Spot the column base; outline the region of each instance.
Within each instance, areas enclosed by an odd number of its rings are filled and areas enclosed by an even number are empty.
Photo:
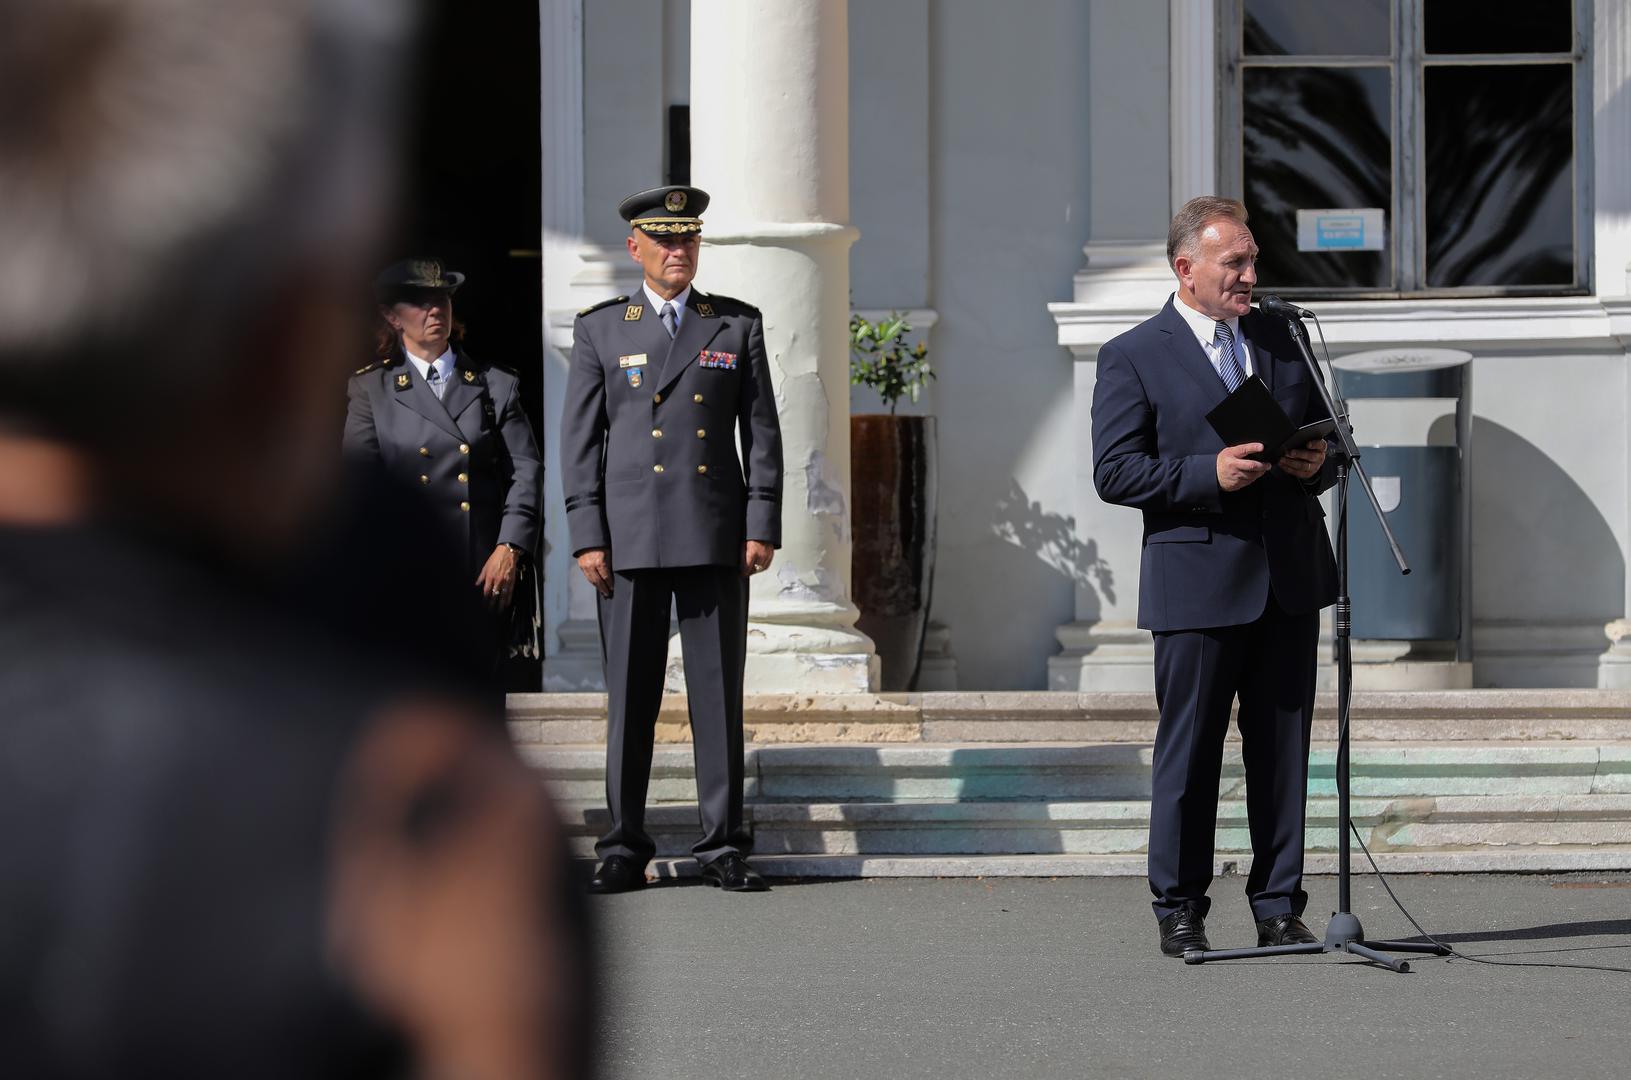
[[[1597,687],[1612,689],[1631,689],[1631,620],[1619,619],[1605,625],[1605,633],[1611,644],[1608,650],[1599,658]]]
[[[1127,622],[1074,621],[1060,626],[1055,633],[1064,651],[1048,660],[1048,689],[1083,692],[1096,691],[1154,691],[1153,640],[1149,632]]]
[[[1416,642],[1355,639],[1352,643],[1353,667],[1353,688],[1357,691],[1398,691],[1471,689],[1473,685],[1473,663],[1454,660],[1455,646],[1453,642]],[[1335,692],[1337,678],[1328,626],[1320,644],[1320,665],[1317,678],[1317,689],[1322,692]]]
[[[852,605],[754,603],[749,625],[744,690],[749,693],[873,693],[881,680],[881,662],[870,639],[852,627],[857,612]],[[684,693],[683,642],[677,633],[670,638],[665,680],[665,693]]]
[[[562,645],[558,652],[546,652],[542,673],[542,689],[546,692],[605,692],[604,669],[598,625],[594,620],[571,619],[562,624],[556,631]]]

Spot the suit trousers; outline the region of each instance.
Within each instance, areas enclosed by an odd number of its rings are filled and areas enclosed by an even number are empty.
[[[1158,920],[1188,903],[1204,915],[1211,905],[1206,893],[1212,878],[1220,772],[1232,701],[1239,695],[1238,724],[1241,735],[1253,860],[1245,889],[1255,918],[1302,913],[1308,900],[1302,888],[1307,771],[1319,625],[1318,612],[1290,616],[1270,595],[1265,612],[1249,625],[1154,633],[1155,675],[1160,716],[1154,752],[1148,870]]]
[[[612,596],[598,598],[598,612],[608,698],[607,795],[612,827],[595,845],[600,859],[619,854],[643,865],[655,855],[655,844],[644,828],[645,806],[667,657],[671,602],[678,619],[682,643],[702,834],[691,852],[704,865],[730,852],[748,856],[752,843],[743,815],[744,761],[742,702],[749,584],[736,567],[696,566],[614,572]]]

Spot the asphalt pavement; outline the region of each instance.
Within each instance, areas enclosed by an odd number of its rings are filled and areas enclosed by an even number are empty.
[[[1438,1078],[1624,1077],[1631,1073],[1631,974],[1572,969],[1491,967],[1455,958],[1411,957],[1412,972],[1400,975],[1343,955],[1191,965],[1159,955],[1145,882],[1126,878],[1015,879],[997,878],[776,882],[768,895],[725,895],[693,881],[668,881],[628,895],[592,898],[601,942],[603,1080],[721,1078],[1197,1077]],[[1430,875],[1393,878],[1395,890],[1428,930],[1469,955],[1527,963],[1605,964],[1631,969],[1631,874],[1532,876]],[[1209,928],[1215,949],[1256,944],[1241,877],[1217,880]],[[1373,878],[1355,877],[1354,908],[1371,937],[1408,938],[1415,933]],[[1335,878],[1309,879],[1311,924],[1320,935],[1338,894]]]

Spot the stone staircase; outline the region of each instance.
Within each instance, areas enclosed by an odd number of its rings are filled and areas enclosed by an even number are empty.
[[[1142,875],[1147,832],[1153,700],[1082,701],[1093,695],[947,695],[828,702],[777,711],[758,699],[750,713],[749,729],[783,735],[800,729],[824,741],[759,740],[747,750],[747,814],[755,833],[756,859],[768,872],[799,876]],[[1355,824],[1383,868],[1392,871],[1531,871],[1631,869],[1631,694],[1589,691],[1535,692],[1384,693],[1356,700],[1352,795]],[[591,855],[594,836],[604,829],[603,746],[590,742],[598,699],[559,701],[567,695],[538,695],[511,703],[518,746],[556,796],[577,853]],[[670,741],[657,747],[647,823],[660,847],[659,873],[689,873],[685,853],[698,832],[690,745]],[[1310,762],[1309,870],[1334,870],[1338,836],[1333,743],[1317,742]],[[1217,832],[1218,871],[1242,871],[1251,861],[1238,742],[1226,748]],[[665,707],[663,736],[683,737],[683,698]],[[1014,734],[1056,735],[1062,726],[1101,736],[1092,742],[1013,738]],[[926,723],[959,725],[959,741],[925,740]],[[836,741],[834,727],[873,736],[869,741]],[[977,706],[923,699],[980,697]],[[1316,734],[1331,734],[1329,716],[1317,719]],[[1007,741],[968,739],[968,735],[1009,734]],[[953,704],[965,715],[944,718]],[[1392,738],[1360,738],[1380,730]]]

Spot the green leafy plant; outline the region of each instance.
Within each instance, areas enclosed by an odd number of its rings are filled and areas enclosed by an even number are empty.
[[[900,398],[907,396],[916,404],[925,384],[936,376],[927,360],[927,345],[921,340],[910,344],[907,339],[913,328],[904,315],[893,311],[886,317],[875,322],[853,313],[850,325],[851,345],[851,384],[872,387],[888,406],[891,415],[895,414]]]

